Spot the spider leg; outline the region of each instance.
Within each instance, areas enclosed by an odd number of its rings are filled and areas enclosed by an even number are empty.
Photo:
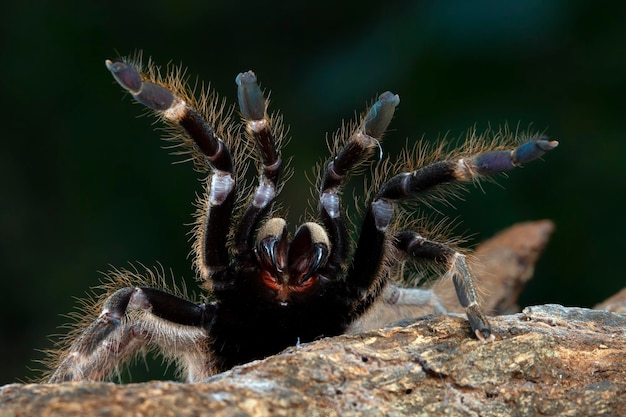
[[[351,134],[346,144],[326,166],[320,186],[319,214],[328,233],[332,250],[327,264],[330,269],[344,270],[349,250],[349,239],[344,217],[340,205],[340,189],[352,170],[368,159],[377,147],[394,114],[395,108],[399,103],[399,97],[389,92],[384,92],[369,110],[359,127]]]
[[[459,301],[466,310],[466,314],[473,330],[477,337],[482,340],[492,338],[491,328],[485,315],[480,307],[473,282],[473,277],[464,255],[445,244],[429,240],[412,231],[404,231],[397,234],[394,239],[394,246],[398,249],[414,258],[423,259],[445,264],[447,268],[447,274],[452,278]]]
[[[377,299],[387,279],[390,260],[389,242],[387,240],[387,233],[393,217],[395,204],[400,200],[419,197],[438,186],[457,181],[471,181],[481,176],[507,171],[538,158],[558,145],[557,141],[549,141],[546,137],[540,136],[511,150],[502,150],[490,151],[470,157],[433,163],[414,171],[399,174],[384,183],[368,207],[362,226],[356,251],[347,278],[348,283],[354,287],[356,301],[353,312],[354,317],[358,317]],[[432,256],[448,262],[461,303],[468,309],[473,330],[481,338],[487,338],[491,335],[487,321],[475,302],[476,298],[469,271],[463,255],[457,252],[449,253],[440,246],[439,252],[435,251]]]
[[[444,314],[448,311],[441,303],[434,291],[430,289],[414,288],[407,288],[394,285],[389,285],[385,287],[382,296],[382,301],[387,304],[398,306],[413,306],[418,307],[432,306],[432,311],[437,314]]]
[[[235,255],[245,264],[252,262],[254,256],[253,252],[255,232],[261,219],[267,215],[270,210],[278,192],[278,181],[282,163],[272,125],[266,111],[267,103],[259,86],[255,74],[251,71],[237,75],[236,80],[238,88],[238,100],[241,113],[245,121],[247,134],[254,140],[261,159],[261,165],[259,182],[254,192],[253,196],[240,221],[235,231],[234,245]]]
[[[211,373],[210,360],[207,353],[201,349],[207,344],[198,342],[208,337],[203,327],[205,320],[211,320],[213,306],[198,305],[160,290],[148,287],[126,287],[115,292],[105,300],[100,314],[80,335],[64,355],[60,364],[50,378],[48,383],[56,383],[65,381],[100,380],[106,379],[117,370],[120,364],[134,357],[140,350],[148,345],[157,346],[166,356],[177,360],[181,366],[186,371],[188,380],[197,380],[208,377]]]
[[[223,219],[229,219],[232,213],[235,195],[234,165],[228,148],[222,139],[218,137],[214,129],[194,107],[169,89],[161,85],[142,80],[138,71],[133,67],[123,62],[114,62],[107,60],[106,65],[117,82],[125,89],[129,91],[136,101],[153,110],[166,120],[182,128],[193,141],[197,149],[204,155],[206,162],[212,169],[206,207],[206,212],[199,230],[197,244],[193,247],[196,254],[196,266],[204,279],[209,278],[224,271],[229,263],[228,250],[226,244],[230,223]]]

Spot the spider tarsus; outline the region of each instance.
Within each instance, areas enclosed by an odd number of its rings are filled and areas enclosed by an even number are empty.
[[[495,336],[491,331],[489,328],[487,331],[483,330],[477,329],[474,333],[477,338],[478,339],[482,341],[489,342],[493,341],[495,340]]]
[[[396,108],[400,101],[399,96],[388,91],[381,94],[376,102],[370,109],[364,120],[364,129],[366,134],[375,138],[381,138],[390,123]]]
[[[238,74],[235,80],[238,87],[238,98],[240,109],[244,118],[248,120],[262,120],[265,115],[265,110],[266,102],[262,92],[258,84],[257,79],[253,71],[249,71]]]
[[[550,150],[552,150],[558,146],[558,141],[551,141],[546,137],[539,137],[520,146],[515,149],[511,157],[512,161],[517,165],[532,161],[540,157]]]
[[[487,319],[477,303],[474,303],[466,308],[466,314],[469,322],[474,334],[476,335],[479,340],[487,340],[491,338],[492,334],[491,327]]]
[[[137,70],[123,62],[119,61],[114,62],[108,59],[104,61],[106,66],[120,86],[134,94],[141,90],[142,82],[140,75]]]
[[[107,68],[111,73],[120,86],[129,91],[138,102],[151,109],[159,111],[164,111],[170,109],[176,98],[169,90],[157,84],[149,82],[143,82],[139,73],[135,68],[121,61],[113,62],[106,59],[105,64]]]
[[[471,171],[475,170],[478,175],[486,175],[509,171],[518,167],[523,164],[537,159],[558,146],[558,141],[552,140],[551,142],[546,136],[540,136],[521,145],[511,151],[507,150],[498,150],[486,152],[464,161],[470,172],[463,173],[462,176],[471,178]]]
[[[263,170],[262,175],[270,181],[276,186],[278,182],[282,162],[280,158],[275,136],[272,128],[270,120],[266,115],[266,109],[267,103],[259,86],[255,74],[251,71],[238,74],[235,81],[238,87],[238,102],[241,113],[246,122],[248,132],[252,135],[260,153]]]

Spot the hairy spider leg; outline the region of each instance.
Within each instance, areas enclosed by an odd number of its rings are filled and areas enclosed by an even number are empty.
[[[186,371],[188,380],[196,380],[208,377],[212,373],[211,358],[203,347],[207,344],[200,341],[207,339],[207,335],[202,329],[204,317],[209,316],[207,310],[213,309],[214,305],[198,305],[158,289],[147,287],[125,287],[112,294],[104,303],[100,314],[82,333],[69,349],[48,382],[55,383],[66,381],[97,380],[105,379],[115,372],[122,364],[136,356],[137,352],[149,344],[157,345],[164,356],[177,360]],[[172,323],[164,327],[162,320]]]
[[[236,228],[234,249],[235,255],[244,265],[249,266],[255,261],[253,249],[255,234],[260,222],[270,211],[278,191],[278,181],[282,163],[275,139],[270,119],[267,114],[267,103],[259,86],[255,74],[251,71],[241,73],[235,78],[238,89],[238,100],[241,113],[245,121],[246,131],[254,140],[261,161],[260,178],[251,200]]]
[[[452,278],[459,301],[466,310],[468,320],[477,337],[482,340],[492,338],[490,325],[484,313],[480,307],[479,302],[473,282],[473,275],[467,263],[465,255],[451,248],[446,244],[429,240],[412,231],[403,231],[394,236],[394,243],[395,247],[414,258],[437,262],[445,265],[448,271],[446,275]]]
[[[327,266],[327,271],[334,273],[343,272],[346,268],[346,263],[349,253],[349,237],[340,200],[340,193],[341,187],[353,169],[360,165],[372,155],[373,150],[380,146],[380,141],[392,118],[396,108],[400,101],[399,96],[389,92],[384,92],[369,110],[359,127],[351,134],[347,142],[334,158],[327,164],[320,184],[319,209],[319,214],[328,233],[332,249]]]
[[[387,278],[387,232],[392,220],[395,204],[400,200],[419,197],[438,186],[457,181],[471,181],[481,176],[504,172],[536,159],[557,146],[558,141],[549,141],[545,136],[540,136],[511,150],[494,150],[470,157],[433,163],[414,171],[399,174],[384,183],[370,204],[363,222],[359,242],[346,280],[362,293],[354,308],[355,318],[359,317],[377,298]],[[411,232],[401,232],[395,236],[393,243],[397,248],[415,257],[445,262],[453,279],[459,300],[465,308],[472,329],[479,339],[491,338],[491,329],[485,316],[480,309],[472,281],[471,273],[463,255],[439,243],[428,241]]]
[[[208,343],[198,343],[199,339],[206,339],[205,321],[211,318],[216,304],[198,305],[158,289],[146,287],[126,287],[117,291],[105,300],[101,314],[88,327],[70,348],[57,370],[50,378],[50,382],[85,379],[92,380],[105,378],[126,358],[134,356],[138,350],[150,343],[159,347],[165,356],[172,356],[181,361],[189,379],[194,380],[209,376],[211,368],[208,352],[204,347]],[[126,63],[107,60],[106,65],[118,83],[132,94],[136,101],[155,111],[165,119],[177,124],[185,130],[205,157],[213,172],[209,189],[207,211],[203,224],[204,230],[197,254],[201,275],[208,278],[225,270],[229,262],[226,240],[229,230],[229,222],[219,221],[231,216],[235,196],[234,167],[230,153],[222,139],[217,136],[214,130],[191,105],[168,89],[155,83],[142,81],[139,71]],[[168,326],[163,326],[162,319],[171,322]],[[127,315],[132,310],[137,314]]]
[[[228,249],[226,243],[230,225],[225,219],[229,219],[232,213],[235,196],[234,164],[228,148],[224,142],[196,109],[189,103],[164,86],[146,81],[142,81],[141,76],[135,68],[121,61],[115,62],[107,60],[106,65],[117,82],[132,95],[136,101],[153,110],[167,121],[178,125],[187,133],[212,169],[212,174],[208,180],[208,201],[201,232],[197,234],[200,240],[196,246],[196,265],[203,279],[214,278],[226,269],[229,263]]]

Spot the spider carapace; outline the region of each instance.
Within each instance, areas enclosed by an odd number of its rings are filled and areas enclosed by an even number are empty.
[[[186,89],[179,70],[163,78],[152,65],[143,73],[132,61],[106,61],[106,66],[116,80],[135,100],[155,112],[173,132],[172,139],[179,141],[199,170],[207,173],[205,193],[200,197],[194,230],[193,258],[197,277],[209,294],[204,303],[198,304],[155,287],[155,281],[123,269],[111,274],[121,288],[112,288],[95,304],[96,314],[68,337],[67,347],[58,354],[49,382],[108,379],[116,373],[120,365],[150,347],[176,363],[185,381],[199,381],[234,366],[274,354],[297,343],[343,333],[376,302],[397,302],[398,298],[384,296],[398,265],[406,259],[440,264],[452,279],[476,338],[492,339],[491,328],[479,304],[465,255],[450,244],[423,237],[417,222],[408,220],[413,209],[404,209],[402,203],[422,202],[428,205],[428,198],[441,198],[451,186],[512,169],[538,158],[559,144],[542,135],[515,134],[505,129],[479,136],[472,131],[460,149],[445,151],[441,145],[433,157],[424,157],[426,146],[418,146],[393,165],[380,160],[373,172],[375,179],[356,234],[341,204],[341,191],[351,173],[380,154],[382,137],[399,103],[399,97],[389,92],[382,93],[364,116],[335,135],[331,159],[322,166],[318,180],[316,212],[291,235],[284,219],[275,215],[283,165],[280,146],[284,138],[281,117],[268,115],[266,99],[252,70],[236,76],[240,114],[245,130],[231,126],[231,112],[211,93],[202,93],[199,99]],[[252,159],[259,170],[258,183],[243,188],[241,172]]]

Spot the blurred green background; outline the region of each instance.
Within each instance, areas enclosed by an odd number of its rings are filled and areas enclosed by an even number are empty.
[[[190,76],[207,81],[232,103],[235,97],[234,77],[240,71],[254,68],[264,87],[272,90],[272,109],[281,109],[293,137],[283,154],[293,156],[294,177],[282,195],[296,220],[305,206],[301,190],[308,186],[304,173],[326,154],[325,137],[382,91],[390,90],[401,95],[401,104],[384,144],[385,153],[395,154],[405,142],[446,133],[457,138],[474,124],[480,129],[505,123],[536,126],[562,143],[555,152],[498,182],[502,186],[485,185],[486,194],[475,188],[450,214],[463,220],[459,232],[475,233],[474,244],[514,222],[550,217],[557,229],[522,300],[523,305],[546,303],[593,306],[625,285],[620,261],[626,228],[623,218],[626,173],[626,3],[611,2],[611,7],[600,7],[596,1],[393,1],[275,2],[148,0],[96,2],[22,1],[3,4],[1,34],[2,148],[0,152],[1,214],[0,384],[29,378],[42,349],[50,347],[48,339],[67,320],[61,316],[76,307],[75,299],[99,282],[100,272],[136,261],[152,266],[160,262],[176,276],[192,281],[188,237],[194,194],[202,189],[190,164],[173,165],[174,157],[163,151],[151,118],[139,117],[144,111],[123,94],[104,67],[104,60],[140,50],[162,65],[184,63]]]

